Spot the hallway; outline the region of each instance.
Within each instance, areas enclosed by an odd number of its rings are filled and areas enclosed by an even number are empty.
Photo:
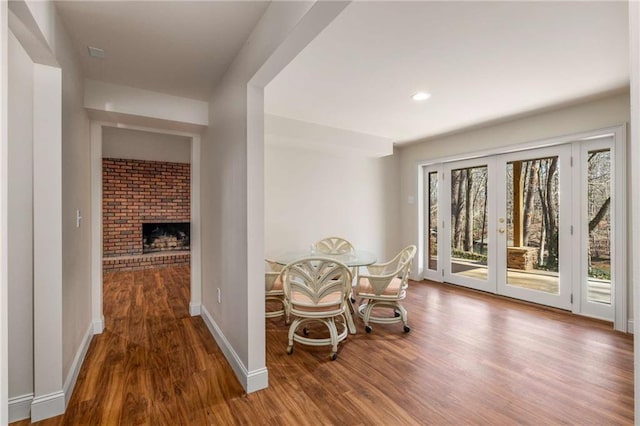
[[[44,425],[118,425],[141,424],[163,425],[168,424],[222,424],[228,422],[228,414],[235,401],[245,394],[201,318],[189,316],[189,265],[183,266],[105,274],[104,296],[105,330],[103,334],[94,336],[65,415],[37,423]],[[17,425],[30,424],[26,421],[13,423]]]

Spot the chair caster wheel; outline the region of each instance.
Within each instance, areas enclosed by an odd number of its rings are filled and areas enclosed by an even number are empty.
[[[409,333],[411,330],[409,326],[405,325],[404,327],[404,331],[405,333]]]
[[[306,336],[308,336],[309,333],[306,327],[304,327],[303,330],[303,334]]]
[[[353,297],[350,298],[350,299],[352,303],[355,303],[356,301],[357,300]]]
[[[290,355],[293,353],[293,346],[288,346],[287,349],[287,354]]]
[[[399,312],[395,311],[394,312],[394,317],[396,317],[396,318],[401,316],[401,314]]]
[[[372,327],[367,325],[366,327],[365,325],[365,329],[366,333],[371,333],[372,331]]]
[[[334,352],[334,353],[331,354],[330,357],[331,360],[334,361],[337,359],[338,355],[338,354]]]

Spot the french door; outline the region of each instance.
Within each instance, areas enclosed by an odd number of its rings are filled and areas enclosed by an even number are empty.
[[[571,144],[448,163],[426,169],[424,186],[427,191],[425,207],[428,236],[423,244],[429,259],[425,261],[425,276],[434,280],[435,273],[440,272],[444,281],[480,290],[570,310],[572,289],[571,278]]]
[[[563,309],[571,309],[572,282],[571,278],[572,220],[571,216],[573,200],[571,189],[572,178],[571,145],[567,144],[542,149],[530,150],[503,155],[496,157],[497,190],[497,293],[503,295]]]
[[[485,157],[477,159],[461,161],[446,164],[443,171],[443,185],[446,189],[442,193],[443,205],[442,235],[444,240],[441,244],[443,255],[443,273],[445,281],[484,291],[496,292],[496,226],[495,157]]]
[[[624,131],[571,142],[466,160],[429,165],[423,168],[424,231],[423,250],[423,270],[425,278],[453,283],[471,288],[568,310],[585,315],[614,321],[616,330],[626,330],[625,172],[624,155]]]

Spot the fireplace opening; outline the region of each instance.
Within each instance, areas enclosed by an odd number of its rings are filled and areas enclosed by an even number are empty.
[[[183,222],[181,223],[146,223],[142,224],[143,248],[143,253],[147,253],[167,251],[185,251],[190,249],[190,222]]]

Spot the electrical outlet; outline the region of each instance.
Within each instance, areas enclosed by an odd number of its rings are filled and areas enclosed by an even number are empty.
[[[219,288],[217,288],[217,302],[220,303],[221,303],[221,289]]]
[[[76,227],[79,228],[81,223],[82,218],[80,210],[76,210]]]

